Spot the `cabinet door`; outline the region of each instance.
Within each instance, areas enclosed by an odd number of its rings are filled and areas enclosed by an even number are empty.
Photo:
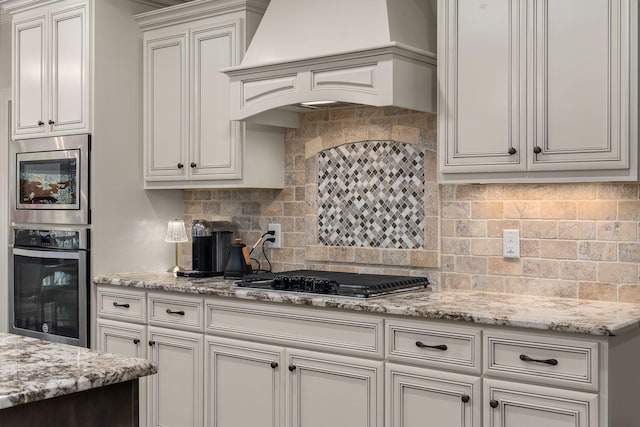
[[[229,78],[218,70],[238,64],[241,53],[241,45],[238,39],[240,32],[240,20],[212,26],[190,30],[191,104],[191,160],[196,166],[191,169],[191,179],[242,179],[242,125],[237,121],[230,121],[229,106]]]
[[[392,364],[387,364],[386,371],[386,396],[387,420],[386,427],[411,427],[436,426],[459,427],[481,427],[481,395],[480,378],[424,369]]]
[[[128,323],[99,319],[97,321],[97,350],[105,352],[123,355],[129,357],[142,358],[146,358],[145,332],[146,328],[144,325],[137,325]],[[139,410],[140,426],[146,426],[146,378],[139,378]]]
[[[598,425],[598,396],[594,394],[509,382],[484,379],[484,427],[590,427]]]
[[[533,101],[530,120],[530,170],[583,170],[629,168],[629,51],[628,40],[629,2],[620,0],[533,0],[531,4],[530,17],[535,33],[531,40],[533,56],[531,61],[529,91]]]
[[[14,98],[13,131],[14,136],[25,136],[34,137],[46,135],[46,128],[44,124],[46,112],[46,106],[45,93],[47,88],[46,73],[47,56],[46,47],[46,13],[21,20],[18,16],[14,19],[13,30],[13,78]]]
[[[279,427],[284,425],[284,373],[288,372],[283,364],[284,358],[284,348],[219,338],[207,337],[205,355],[205,427],[233,427],[240,426],[263,427]]]
[[[526,135],[524,125],[526,118],[526,88],[524,75],[526,55],[526,4],[524,0],[489,0],[478,2],[455,0],[441,0],[438,5],[439,21],[439,50],[438,77],[439,83],[438,130],[441,173],[524,171],[526,162],[522,152]]]
[[[45,125],[48,129],[50,135],[89,132],[89,89],[88,76],[89,70],[87,65],[89,61],[89,32],[87,14],[87,6],[83,3],[52,12],[50,16],[50,61],[49,110],[49,115],[45,119]]]
[[[148,419],[153,427],[202,427],[203,379],[203,335],[194,333],[153,327],[148,328],[148,343],[150,347],[150,359],[158,365],[158,373],[148,377]]]
[[[145,35],[144,69],[145,75],[144,93],[145,99],[144,122],[145,148],[145,179],[150,180],[181,180],[188,179],[190,164],[188,157],[188,124],[187,120],[188,100],[186,35],[161,32],[151,36]]]
[[[291,350],[287,354],[288,384],[287,409],[290,427],[315,427],[338,426],[361,427],[383,427],[383,363],[374,361],[307,351]]]

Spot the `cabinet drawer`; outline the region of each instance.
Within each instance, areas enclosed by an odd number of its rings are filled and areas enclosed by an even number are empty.
[[[149,294],[148,298],[149,310],[149,324],[163,326],[199,331],[203,331],[203,299],[199,298],[195,298],[177,297],[173,295],[157,294]]]
[[[383,358],[383,319],[376,316],[361,314],[355,315],[309,307],[292,307],[281,304],[249,303],[233,301],[206,300],[206,332],[247,340],[251,340],[291,347],[298,347],[372,357]]]
[[[387,338],[386,343],[386,355],[388,360],[434,367],[438,367],[476,373],[480,373],[481,333],[480,329],[451,327],[427,321],[423,322],[396,320],[387,320],[386,327]]]
[[[130,291],[119,289],[97,287],[97,310],[98,316],[139,323],[146,323],[146,307],[145,292]]]
[[[598,391],[599,346],[597,342],[584,341],[565,338],[556,338],[537,335],[485,332],[485,373],[506,378],[524,380],[551,385],[580,388],[592,391]]]

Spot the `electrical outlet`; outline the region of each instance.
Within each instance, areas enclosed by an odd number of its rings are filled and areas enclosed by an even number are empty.
[[[282,246],[281,224],[269,224],[268,227],[268,231],[275,231],[275,234],[272,236],[276,239],[273,243],[269,243],[271,248],[281,248]]]
[[[508,258],[520,258],[520,239],[519,230],[512,230],[505,229],[503,232],[503,257]]]

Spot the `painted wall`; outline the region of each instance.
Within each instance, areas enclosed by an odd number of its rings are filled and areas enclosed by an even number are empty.
[[[163,241],[168,220],[180,216],[182,209],[182,191],[147,191],[143,190],[142,150],[142,33],[132,18],[134,14],[149,10],[146,6],[127,0],[100,0],[95,3],[94,76],[95,83],[93,116],[94,120],[92,179],[92,245],[93,275],[109,272],[138,271],[163,271],[174,265],[174,246]]]
[[[8,171],[8,149],[9,139],[8,134],[9,130],[7,102],[10,98],[11,76],[11,27],[9,15],[0,12],[0,129],[0,171]],[[0,204],[0,248],[0,331],[7,331],[8,325],[8,290],[7,286],[8,268],[8,249],[9,237],[8,214],[8,203],[4,202]],[[0,174],[0,200],[8,201],[8,173]]]

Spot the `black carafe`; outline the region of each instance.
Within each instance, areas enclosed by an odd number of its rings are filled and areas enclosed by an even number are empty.
[[[235,239],[234,243],[231,244],[228,260],[224,272],[224,279],[241,279],[243,276],[252,272],[250,262],[248,258],[248,250],[246,250],[246,245],[242,243],[240,239]]]

